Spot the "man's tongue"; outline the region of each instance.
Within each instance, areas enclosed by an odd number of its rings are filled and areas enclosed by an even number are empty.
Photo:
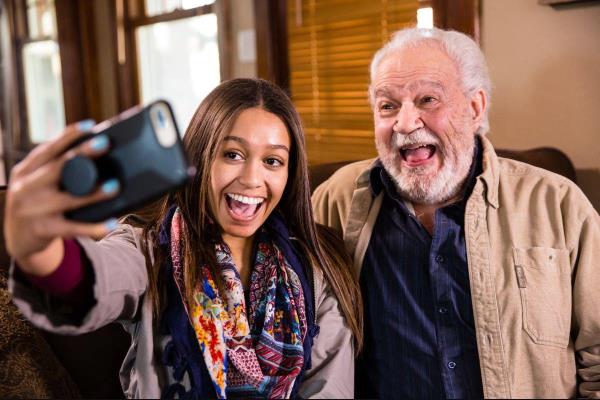
[[[407,149],[403,150],[404,158],[409,162],[415,162],[413,163],[424,161],[428,159],[432,156],[435,149],[432,145],[428,145],[412,149]]]
[[[232,211],[235,215],[242,217],[251,217],[255,212],[259,204],[246,204],[242,202],[232,199],[230,199],[229,204]]]

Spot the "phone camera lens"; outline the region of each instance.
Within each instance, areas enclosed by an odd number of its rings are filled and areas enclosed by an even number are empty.
[[[158,110],[157,113],[158,122],[159,122],[161,128],[164,128],[165,126],[165,118],[162,111],[160,110]]]

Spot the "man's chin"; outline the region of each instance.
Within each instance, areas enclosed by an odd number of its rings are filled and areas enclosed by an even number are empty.
[[[396,185],[399,192],[402,197],[414,203],[428,205],[434,205],[444,203],[456,196],[457,189],[459,185],[451,179],[449,180],[438,172],[432,174],[425,171],[421,171],[408,175],[402,174],[400,180],[396,180]]]

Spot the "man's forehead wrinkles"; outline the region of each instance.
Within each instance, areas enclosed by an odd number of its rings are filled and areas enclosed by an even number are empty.
[[[382,80],[376,85],[375,90],[375,95],[388,96],[404,90],[409,90],[407,91],[416,90],[422,88],[434,88],[445,92],[445,86],[441,82],[432,80],[420,80],[410,81],[406,83],[402,84],[391,82],[387,80]]]

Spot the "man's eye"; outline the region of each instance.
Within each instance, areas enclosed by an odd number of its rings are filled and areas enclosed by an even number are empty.
[[[436,99],[432,96],[424,96],[421,100],[421,104],[427,105],[432,104],[436,102]]]
[[[394,106],[390,103],[381,103],[379,107],[380,111],[390,111],[394,109]]]

